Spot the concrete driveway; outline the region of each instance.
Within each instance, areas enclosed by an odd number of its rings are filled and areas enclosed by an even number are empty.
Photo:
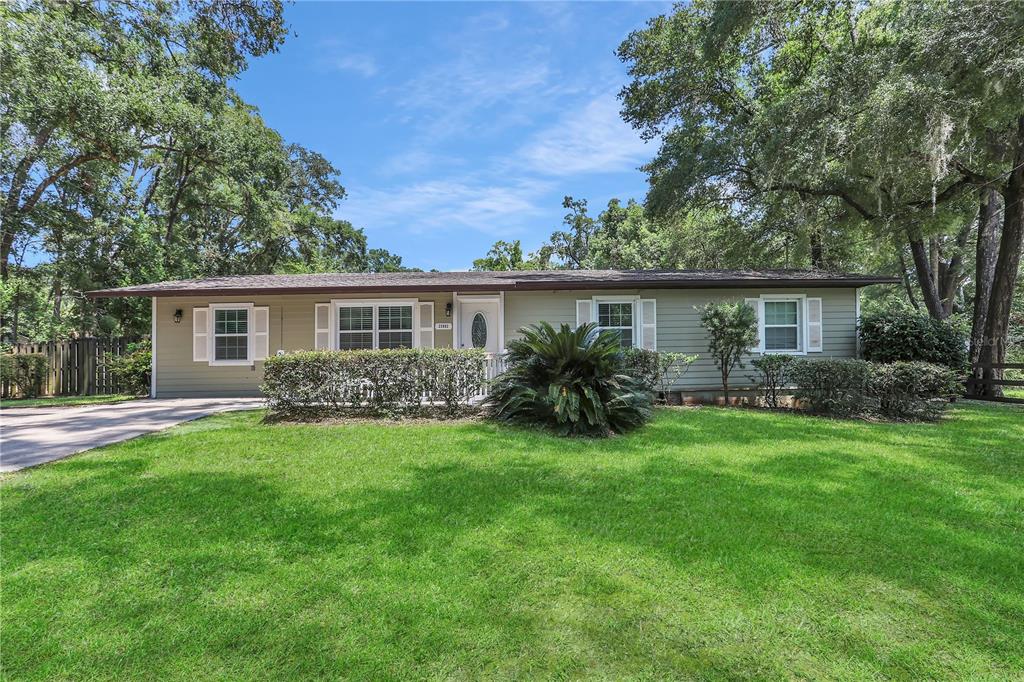
[[[260,408],[264,404],[261,398],[223,398],[219,399],[142,399],[113,404],[72,407],[14,408],[0,411],[0,472],[10,472],[63,458],[82,451],[164,429],[177,424],[224,411]]]

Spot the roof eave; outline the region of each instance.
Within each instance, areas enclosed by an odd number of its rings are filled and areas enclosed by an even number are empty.
[[[459,291],[541,291],[607,289],[699,289],[760,287],[783,288],[857,288],[879,284],[898,284],[898,278],[866,277],[855,279],[758,279],[627,281],[582,281],[512,282],[492,284],[434,285],[394,285],[283,287],[247,287],[148,289],[110,289],[85,292],[86,296],[92,298],[135,297],[173,297],[283,295],[342,293],[374,293]]]

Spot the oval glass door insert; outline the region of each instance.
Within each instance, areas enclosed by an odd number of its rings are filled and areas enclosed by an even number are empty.
[[[474,348],[485,348],[487,341],[487,326],[485,317],[481,312],[477,312],[472,320],[471,331],[471,340]]]

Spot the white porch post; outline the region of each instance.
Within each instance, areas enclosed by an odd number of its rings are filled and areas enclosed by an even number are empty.
[[[452,291],[452,348],[456,349],[460,348],[459,337],[459,319],[460,313],[459,308],[458,295],[458,291]]]
[[[505,345],[505,322],[504,318],[505,312],[505,291],[499,291],[498,319],[498,340],[499,354],[503,354],[506,350]]]
[[[157,299],[155,296],[151,298],[151,383],[149,396],[152,398],[157,398]]]

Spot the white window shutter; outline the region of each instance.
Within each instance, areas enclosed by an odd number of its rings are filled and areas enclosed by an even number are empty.
[[[269,306],[255,306],[252,308],[253,316],[253,330],[252,334],[253,344],[253,360],[265,360],[269,354]]]
[[[639,303],[640,313],[640,347],[647,350],[657,350],[656,333],[656,299],[641,299]]]
[[[314,350],[330,350],[330,304],[326,303],[315,303],[314,330]]]
[[[758,342],[753,350],[757,352],[764,352],[764,328],[763,323],[764,315],[763,302],[758,298],[746,298],[744,303],[753,308],[757,317],[758,325]]]
[[[419,347],[424,348],[434,348],[434,302],[418,302],[419,314]]]
[[[209,362],[209,338],[210,334],[209,325],[209,308],[192,308],[193,336],[193,362]]]
[[[593,302],[589,299],[576,300],[576,324],[577,328],[589,323],[593,321]]]
[[[806,305],[807,333],[807,352],[821,352],[823,348],[823,329],[822,298],[806,298]]]

